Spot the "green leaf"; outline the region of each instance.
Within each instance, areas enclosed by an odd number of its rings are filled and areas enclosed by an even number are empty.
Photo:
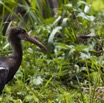
[[[72,4],[69,3],[69,4],[64,5],[64,9],[68,10],[72,10]]]
[[[53,40],[56,33],[60,32],[60,31],[62,28],[63,27],[59,26],[54,29],[53,30],[49,37],[48,42],[49,43],[53,43]]]
[[[76,45],[75,50],[79,51],[79,52],[83,51],[87,51],[88,47],[89,46],[81,45]]]
[[[59,43],[58,41],[57,46],[58,46],[64,49],[69,49],[69,46],[64,44],[64,43],[59,42],[61,43]]]
[[[34,78],[32,82],[34,83],[32,84],[39,85],[43,83],[43,79],[39,76],[36,78]]]
[[[78,17],[82,17],[82,18],[90,21],[94,21],[95,19],[95,17],[93,16],[89,16],[82,12],[78,14]]]

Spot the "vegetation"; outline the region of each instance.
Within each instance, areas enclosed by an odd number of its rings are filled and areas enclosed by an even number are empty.
[[[72,3],[67,0],[58,0],[59,4],[59,8],[55,9],[58,11],[54,17],[51,14],[51,9],[46,4],[45,0],[41,0],[47,17],[45,19],[42,15],[42,7],[37,0],[29,0],[31,5],[29,5],[23,0],[23,4],[18,3],[17,0],[0,0],[0,22],[1,22],[0,26],[0,30],[2,30],[6,22],[4,22],[4,18],[9,14],[16,18],[15,21],[11,21],[9,25],[18,26],[24,27],[27,31],[29,33],[34,36],[38,37],[40,41],[46,45],[48,49],[47,53],[42,52],[38,47],[27,42],[23,42],[23,48],[24,52],[23,59],[21,66],[15,76],[13,80],[6,85],[3,93],[0,97],[0,103],[103,103],[104,101],[104,48],[103,50],[104,42],[104,0],[72,0]],[[6,39],[8,37],[2,35],[2,31],[0,31],[0,52],[1,56],[5,55],[12,54],[12,51]],[[22,7],[26,9],[26,14],[28,18],[28,22],[24,22],[23,18],[18,14],[13,11],[18,6]]]

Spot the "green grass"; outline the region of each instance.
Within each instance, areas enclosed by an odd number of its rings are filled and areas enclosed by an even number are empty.
[[[103,52],[104,52],[103,46],[104,22],[104,14],[103,10],[99,9],[95,10],[93,6],[93,8],[86,2],[79,0],[74,3],[74,5],[68,4],[68,0],[61,2],[59,0],[59,8],[57,8],[57,13],[54,18],[50,14],[50,8],[44,6],[45,11],[47,9],[46,14],[47,12],[47,19],[42,16],[41,8],[38,2],[33,1],[31,6],[28,6],[24,1],[22,5],[27,11],[26,13],[28,17],[28,21],[24,22],[22,17],[12,11],[19,5],[15,0],[10,1],[6,0],[2,0],[0,3],[0,14],[1,12],[0,21],[1,22],[0,27],[1,31],[5,23],[3,21],[5,16],[9,13],[15,17],[16,21],[11,24],[14,26],[21,26],[25,28],[27,32],[31,32],[31,36],[38,36],[40,41],[46,45],[48,49],[47,53],[42,52],[38,47],[29,43],[24,41],[22,42],[23,46],[23,60],[21,66],[15,76],[13,80],[6,85],[3,93],[0,97],[0,102],[3,103],[104,103],[104,89],[103,85],[104,81],[104,56]],[[0,55],[7,55],[12,53],[11,49],[6,39],[7,35],[2,37],[2,32],[0,32]],[[92,33],[100,36],[95,38],[92,36],[88,39],[80,37],[83,35],[87,35]],[[89,11],[85,12],[83,11],[88,7]],[[94,0],[93,3],[97,3]],[[44,1],[43,5],[46,5]]]

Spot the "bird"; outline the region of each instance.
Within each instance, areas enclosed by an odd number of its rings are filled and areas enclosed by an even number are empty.
[[[37,45],[38,46],[43,50],[47,51],[47,48],[40,42],[35,38],[30,36],[31,35],[28,35],[24,29],[20,27],[10,27],[10,29],[8,31],[8,41],[10,44],[13,50],[13,54],[9,56],[4,56],[0,57],[0,93],[1,95],[6,84],[8,84],[9,81],[11,81],[19,68],[21,64],[22,60],[22,54],[23,56],[21,41],[22,40],[28,41],[32,43]]]

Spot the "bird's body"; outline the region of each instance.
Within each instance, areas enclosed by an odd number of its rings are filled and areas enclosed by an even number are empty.
[[[6,57],[0,57],[0,94],[1,94],[3,89],[4,89],[5,84],[7,84],[14,76],[18,69],[21,64],[22,60],[22,53],[23,55],[22,50],[21,41],[20,43],[21,39],[28,41],[37,45],[41,48],[45,49],[46,51],[46,47],[34,38],[33,38],[28,35],[27,34],[24,29],[20,28],[11,28],[8,35],[8,39],[11,44],[11,45],[13,49],[13,55]]]

